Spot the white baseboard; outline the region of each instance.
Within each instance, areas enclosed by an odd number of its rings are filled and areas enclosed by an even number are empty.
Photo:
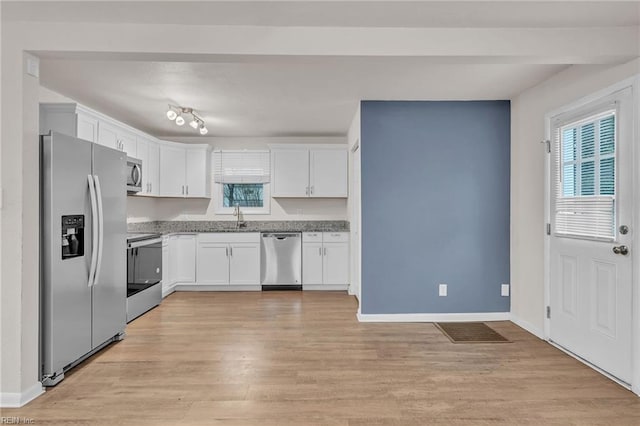
[[[511,313],[510,320],[511,322],[530,333],[542,340],[546,340],[543,330],[535,326],[529,322],[523,320],[512,314]]]
[[[505,321],[510,319],[510,312],[488,312],[486,313],[422,313],[400,314],[364,314],[358,313],[357,317],[360,322],[474,322],[497,321]]]
[[[216,285],[194,284],[182,284],[178,283],[175,287],[175,291],[195,291],[193,292],[202,291],[262,291],[261,285]]]
[[[16,408],[21,407],[25,405],[36,398],[44,393],[44,389],[41,383],[39,381],[28,389],[21,393],[17,393],[5,392],[0,393],[0,407],[5,408]]]
[[[348,285],[331,285],[325,284],[315,285],[309,284],[305,285],[303,284],[302,288],[304,292],[305,291],[344,291],[348,290]]]

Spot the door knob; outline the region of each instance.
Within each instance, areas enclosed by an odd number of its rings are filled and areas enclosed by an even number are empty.
[[[615,254],[626,255],[629,253],[629,250],[627,246],[623,245],[619,246],[615,246],[613,247],[613,251]]]

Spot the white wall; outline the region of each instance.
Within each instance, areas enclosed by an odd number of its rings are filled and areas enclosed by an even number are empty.
[[[204,221],[223,220],[237,220],[233,215],[215,215],[215,199],[174,199],[170,198],[140,199],[144,197],[128,197],[128,222],[140,222],[150,220],[200,220]],[[244,215],[243,220],[248,221],[279,220],[347,220],[347,199],[285,199],[271,198],[271,213],[267,215]],[[268,149],[269,144],[284,144],[288,143],[299,144],[346,144],[346,137],[245,137],[241,138],[205,137],[165,138],[168,140],[185,143],[208,143],[215,149]]]
[[[640,72],[640,59],[625,64],[616,66],[574,66],[567,69],[512,99],[511,165],[511,312],[516,322],[540,336],[543,335],[545,307],[544,298],[544,240],[545,218],[544,212],[545,176],[544,163],[545,159],[544,146],[539,142],[545,138],[545,128],[544,115],[549,112],[632,76]]]

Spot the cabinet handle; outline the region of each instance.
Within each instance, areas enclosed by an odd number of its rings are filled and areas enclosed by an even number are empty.
[[[151,192],[152,190],[152,183],[149,183],[150,189],[149,191]]]
[[[186,185],[186,195],[190,194],[189,193],[188,189],[188,185]]]
[[[227,247],[225,248],[226,256],[227,258],[229,255],[229,248]]]
[[[326,257],[327,253],[327,249],[325,246],[324,250],[324,254]]]
[[[306,187],[305,193],[308,197],[309,193],[309,187]]]
[[[322,256],[322,247],[319,247],[319,256]]]
[[[182,194],[183,196],[185,192],[185,188],[183,184],[182,186]]]
[[[231,245],[229,248],[230,255],[232,258],[233,254],[233,250]]]
[[[310,189],[310,195],[313,195],[314,191],[314,186],[311,186]]]

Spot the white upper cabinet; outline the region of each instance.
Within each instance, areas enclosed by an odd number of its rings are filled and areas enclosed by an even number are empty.
[[[311,197],[347,197],[348,193],[348,154],[346,149],[327,149],[325,150],[310,150],[310,178],[309,180]]]
[[[137,137],[136,146],[137,158],[142,161],[142,189],[137,195],[159,195],[159,146],[155,141],[142,137]]]
[[[292,147],[282,146],[271,146],[272,192],[272,197],[336,198],[343,198],[348,196],[348,153],[346,147],[336,146],[326,146],[297,145]]]
[[[76,138],[83,139],[92,142],[96,142],[98,134],[98,119],[92,116],[81,111],[78,111],[77,116],[77,133]]]
[[[83,109],[78,104],[64,103],[59,104],[45,103],[40,104],[39,125],[39,130],[40,134],[48,134],[51,130],[91,142],[96,142],[98,137],[98,129],[99,121],[98,117]]]
[[[98,134],[97,143],[105,146],[111,148],[126,152],[128,156],[136,157],[136,137],[130,132],[116,123],[112,123],[104,120],[100,120],[98,128]]]
[[[162,145],[160,148],[160,196],[171,197],[185,197],[185,182],[186,160],[186,150],[179,146],[172,146]]]
[[[160,148],[156,141],[150,141],[148,145],[147,160],[148,160],[146,170],[147,181],[149,185],[149,195],[157,196],[159,195],[160,181]]]
[[[304,197],[308,196],[309,165],[308,150],[304,149],[272,149],[271,153],[272,185],[272,197]]]
[[[211,174],[210,171],[210,156],[208,150],[199,148],[193,149],[187,148],[186,153],[186,174],[185,178],[186,192],[185,196],[192,197],[202,197],[200,198],[210,197]]]
[[[202,145],[185,147],[181,144],[162,142],[160,146],[160,196],[171,197],[206,198],[210,197],[210,183],[211,179],[210,166],[210,149],[208,145]]]

